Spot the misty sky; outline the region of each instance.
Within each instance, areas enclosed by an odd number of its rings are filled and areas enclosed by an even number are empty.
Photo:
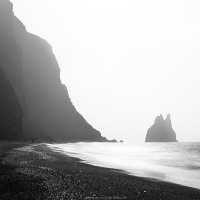
[[[102,135],[110,139],[118,139],[138,141],[144,141],[147,130],[152,124],[157,115],[170,113],[172,118],[172,124],[179,141],[200,141],[200,11],[200,0],[150,0],[42,0],[11,0],[14,4],[14,13],[26,26],[29,32],[36,34],[45,39],[52,45],[61,69],[62,82],[67,85],[69,93],[73,103],[77,109],[92,126],[101,131]]]

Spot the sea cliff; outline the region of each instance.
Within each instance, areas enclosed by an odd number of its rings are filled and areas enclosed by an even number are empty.
[[[0,0],[0,74],[6,81],[3,87],[9,87],[10,95],[12,92],[12,103],[17,107],[13,111],[17,117],[17,121],[19,122],[19,127],[17,128],[11,125],[9,129],[0,133],[2,137],[10,129],[16,130],[11,135],[13,136],[5,136],[11,138],[39,138],[45,136],[62,139],[73,140],[96,141],[106,141],[106,138],[102,137],[99,131],[98,131],[91,126],[75,108],[69,96],[66,86],[61,83],[60,76],[60,69],[55,56],[52,51],[52,48],[48,42],[41,38],[26,31],[26,28],[20,20],[13,14],[13,4],[7,0]],[[8,119],[12,117],[13,113],[6,112]],[[0,124],[4,123],[4,114],[0,119]],[[4,90],[0,90],[0,95],[4,95],[7,98]],[[0,109],[4,109],[6,105],[1,104]]]

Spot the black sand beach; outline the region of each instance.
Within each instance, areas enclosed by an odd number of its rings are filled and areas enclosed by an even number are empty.
[[[80,162],[80,160],[75,158],[69,157],[52,151],[43,144],[4,143],[0,143],[0,200],[4,200],[27,199],[31,200],[44,199],[52,200],[75,199],[130,199],[169,200],[177,200],[182,199],[186,200],[195,199],[200,199],[200,190],[195,189],[174,184],[161,182],[138,177],[131,176],[109,169],[87,165]]]

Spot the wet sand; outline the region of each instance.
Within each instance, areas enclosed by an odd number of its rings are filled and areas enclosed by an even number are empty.
[[[200,199],[200,190],[169,183],[162,182],[138,177],[130,176],[115,170],[97,167],[81,163],[79,159],[60,154],[52,151],[44,144],[7,143],[0,143],[0,200],[13,200],[17,199],[21,200],[26,199],[31,200],[35,200],[39,199],[44,200],[81,199],[127,199],[170,200],[180,200]]]

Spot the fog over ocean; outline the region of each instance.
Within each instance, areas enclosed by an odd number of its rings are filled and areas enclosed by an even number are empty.
[[[64,154],[75,157],[80,158],[82,162],[97,166],[105,167],[123,170],[125,173],[143,177],[155,178],[162,181],[167,181],[200,189],[200,143],[96,143],[98,142],[90,143],[85,143],[82,142],[78,143],[56,144],[48,144],[49,147]]]

